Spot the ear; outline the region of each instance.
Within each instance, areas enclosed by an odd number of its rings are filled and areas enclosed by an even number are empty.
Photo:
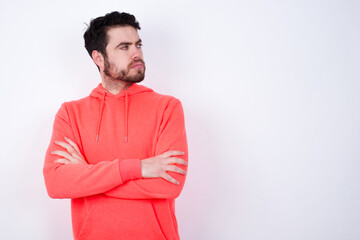
[[[92,58],[94,62],[100,69],[104,69],[104,57],[101,52],[97,51],[98,50],[93,50],[92,53]]]

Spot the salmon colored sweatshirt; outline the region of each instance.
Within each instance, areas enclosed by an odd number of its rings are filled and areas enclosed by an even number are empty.
[[[178,150],[186,153],[179,157],[187,161],[188,157],[187,144],[182,106],[180,101],[173,97],[159,94],[144,86],[133,83],[127,90],[114,95],[107,91],[99,84],[88,97],[79,100],[64,103],[56,114],[51,141],[46,154],[43,172],[48,193],[51,198],[71,198],[73,232],[75,240],[110,240],[131,239],[152,240],[179,239],[175,210],[174,199],[179,196],[184,184],[185,176],[177,173],[167,172],[173,177],[179,181],[181,185],[176,185],[161,178],[142,179],[140,160],[158,155],[169,150]],[[53,162],[61,157],[49,153],[55,150],[63,150],[53,141],[64,141],[65,136],[73,140],[79,147],[88,164],[70,164],[66,165]],[[176,165],[182,169],[187,170],[184,165]]]

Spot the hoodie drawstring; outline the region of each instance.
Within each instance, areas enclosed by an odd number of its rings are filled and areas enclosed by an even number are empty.
[[[124,140],[126,144],[128,141],[128,110],[129,106],[128,95],[128,90],[126,90],[125,93],[124,113],[124,121],[125,127],[124,125],[125,131],[125,138]],[[97,125],[96,138],[96,142],[98,142],[102,118],[104,108],[106,93],[108,92],[104,90],[102,100],[100,106],[98,120]]]
[[[99,137],[99,133],[101,124],[102,116],[105,100],[106,92],[108,92],[104,90],[103,93],[103,95],[100,107],[98,119],[97,125],[96,138],[96,142],[98,142]]]
[[[125,101],[124,112],[125,120],[124,118],[125,128],[125,143],[127,143],[128,139],[128,90],[126,90],[125,93]]]

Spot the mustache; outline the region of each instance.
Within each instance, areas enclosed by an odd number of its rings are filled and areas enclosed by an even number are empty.
[[[133,61],[129,64],[129,68],[130,68],[136,64],[140,62],[145,66],[145,62],[141,59],[138,59]]]

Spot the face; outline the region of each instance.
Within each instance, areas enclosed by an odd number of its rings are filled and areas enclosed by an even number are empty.
[[[106,51],[107,57],[104,58],[104,66],[103,71],[106,76],[114,80],[119,80],[121,81],[134,83],[135,82],[140,82],[144,79],[145,73],[145,64],[143,60],[142,46],[142,42],[139,36],[137,31],[134,27],[128,26],[123,26],[119,27],[110,28],[107,32],[108,39],[108,43],[106,47]]]

